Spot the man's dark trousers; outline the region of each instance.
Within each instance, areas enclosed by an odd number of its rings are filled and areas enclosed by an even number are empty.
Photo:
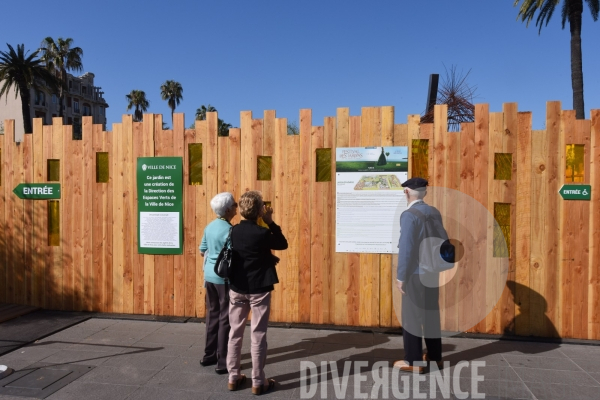
[[[420,275],[414,274],[409,276],[408,280],[404,284],[403,289],[406,294],[402,297],[402,314],[403,338],[405,355],[404,360],[411,365],[415,362],[423,361],[423,351],[422,338],[424,335],[429,360],[434,361],[441,361],[442,357],[440,316],[439,307],[439,287],[428,287],[422,284]],[[431,276],[427,278],[431,281]]]
[[[229,319],[229,297],[227,291],[228,285],[206,282],[206,298],[207,302],[206,325],[206,339],[205,354],[203,360],[208,362],[215,360],[217,361],[216,369],[223,370],[227,368],[226,361],[230,328]]]

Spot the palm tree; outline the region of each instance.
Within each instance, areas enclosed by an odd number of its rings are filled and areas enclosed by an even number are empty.
[[[9,92],[14,86],[15,96],[16,98],[19,94],[21,98],[24,133],[32,133],[32,123],[30,111],[30,101],[31,99],[30,88],[37,88],[42,86],[42,81],[51,88],[56,88],[56,83],[54,77],[44,66],[43,62],[38,56],[39,51],[35,51],[30,55],[24,49],[24,44],[17,45],[17,52],[12,46],[7,44],[8,48],[7,52],[0,51],[0,82],[2,85],[0,88],[0,97],[7,96]]]
[[[206,120],[206,116],[208,112],[217,112],[217,109],[209,104],[207,106],[203,105],[196,110],[196,120]],[[218,136],[229,136],[229,129],[233,126],[218,117]]]
[[[64,39],[60,37],[55,41],[50,37],[46,37],[42,42],[40,50],[43,52],[42,59],[46,64],[47,69],[55,75],[59,84],[58,88],[59,106],[59,117],[64,117],[63,113],[64,91],[67,90],[67,71],[83,71],[83,66],[82,62],[83,50],[79,47],[72,47],[73,43],[73,38],[68,38]]]
[[[133,90],[125,96],[128,101],[127,111],[135,107],[134,116],[134,122],[141,122],[143,119],[143,113],[147,110],[149,106],[149,102],[146,98],[145,92],[140,90]]]
[[[567,21],[569,22],[571,37],[571,73],[573,96],[573,107],[576,112],[576,119],[585,119],[583,87],[582,54],[581,47],[581,33],[583,8],[583,0],[564,0],[562,7],[562,28],[564,29]],[[538,11],[536,24],[539,28],[539,34],[543,26],[547,25],[553,14],[560,0],[523,0],[517,18],[527,22],[527,26]],[[585,0],[588,5],[594,21],[598,20],[598,16],[600,9],[600,0]],[[517,6],[521,0],[515,0],[514,6]]]
[[[177,105],[179,105],[183,97],[182,95],[183,91],[182,87],[180,83],[172,80],[168,80],[160,87],[161,93],[161,97],[163,100],[167,100],[168,105],[171,110],[172,118],[172,124],[174,111]]]
[[[195,118],[197,120],[205,120],[207,112],[217,112],[217,109],[209,104],[208,105],[208,106],[203,105],[199,108],[196,111]]]

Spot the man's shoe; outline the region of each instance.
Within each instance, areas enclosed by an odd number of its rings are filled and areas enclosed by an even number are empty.
[[[215,371],[217,374],[222,375],[229,373],[227,372],[229,371],[225,368],[222,369],[216,368]]]
[[[432,362],[429,358],[426,352],[425,354],[424,352],[423,357],[423,362],[424,360],[427,364],[428,367],[429,365],[429,363]],[[438,368],[438,370],[442,370],[443,368],[443,362],[441,359],[440,361],[436,361],[436,364]]]
[[[417,366],[413,366],[409,365],[406,361],[402,360],[398,360],[400,361],[395,361],[393,365],[393,368],[399,369],[400,371],[417,373],[419,374],[423,374],[424,372],[424,367]]]
[[[209,359],[207,360],[204,359],[200,360],[200,365],[205,367],[217,364],[217,359]]]

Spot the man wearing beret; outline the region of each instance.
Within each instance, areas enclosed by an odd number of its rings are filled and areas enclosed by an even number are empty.
[[[423,282],[438,282],[440,275],[424,271],[419,268],[419,246],[425,237],[424,218],[441,218],[439,211],[435,208],[425,203],[423,199],[427,193],[428,180],[417,177],[408,180],[402,184],[409,208],[400,215],[400,233],[396,284],[402,295],[402,315],[403,337],[405,355],[403,360],[396,361],[393,366],[403,371],[423,373],[429,361],[435,361],[439,368],[442,364],[440,315],[439,310],[439,286],[435,285],[424,285]],[[425,338],[427,352],[423,353],[422,337]]]

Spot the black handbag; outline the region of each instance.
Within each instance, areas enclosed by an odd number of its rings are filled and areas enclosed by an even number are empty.
[[[215,274],[221,278],[226,279],[230,278],[232,273],[233,265],[233,252],[231,240],[231,234],[233,227],[231,227],[227,238],[225,242],[223,247],[220,252],[215,263],[214,270]]]

